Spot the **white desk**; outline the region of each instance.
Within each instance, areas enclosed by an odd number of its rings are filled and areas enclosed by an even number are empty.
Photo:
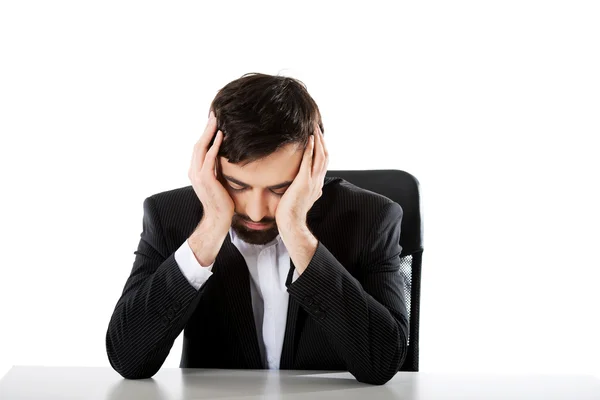
[[[351,399],[372,400],[379,399],[428,400],[476,400],[499,399],[522,400],[600,400],[600,380],[592,376],[578,375],[506,374],[486,374],[416,373],[400,372],[385,385],[375,386],[359,383],[348,373],[304,371],[222,370],[163,368],[153,378],[144,380],[126,380],[109,367],[56,367],[14,366],[0,381],[0,399],[46,399],[107,399],[147,400],[162,399],[279,399]]]

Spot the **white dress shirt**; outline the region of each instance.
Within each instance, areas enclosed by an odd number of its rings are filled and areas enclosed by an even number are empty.
[[[280,235],[265,245],[255,245],[244,242],[236,235],[231,227],[229,231],[232,242],[238,249],[244,258],[249,269],[252,306],[261,355],[269,369],[279,369],[284,336],[286,324],[289,295],[285,283],[289,272],[290,264],[289,255]],[[194,288],[198,290],[212,275],[212,268],[214,263],[206,267],[200,265],[186,240],[175,253],[175,259],[183,274]],[[292,283],[298,278],[298,273],[294,269]]]

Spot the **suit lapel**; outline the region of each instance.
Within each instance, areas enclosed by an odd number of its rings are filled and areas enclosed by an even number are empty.
[[[231,313],[231,320],[234,331],[238,334],[243,354],[249,369],[261,369],[265,368],[262,362],[258,345],[258,340],[252,307],[252,301],[250,291],[249,271],[244,258],[236,247],[232,242],[228,232],[221,249],[216,258],[213,270],[215,274],[220,274],[222,277],[221,281],[224,287],[226,300]]]
[[[297,338],[304,322],[304,319],[299,317],[300,315],[300,305],[291,295],[289,298],[286,323],[280,363],[280,369],[293,369],[295,355],[297,347]],[[290,257],[290,268],[286,282],[287,287],[291,282],[295,267]]]

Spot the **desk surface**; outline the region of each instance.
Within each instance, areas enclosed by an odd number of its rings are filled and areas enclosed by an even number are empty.
[[[263,398],[308,399],[401,399],[406,400],[489,399],[600,400],[600,380],[592,376],[578,375],[524,374],[475,374],[407,372],[400,372],[384,386],[374,386],[357,382],[349,373],[339,372],[244,370],[221,370],[162,368],[152,379],[138,380],[126,380],[109,367],[54,367],[14,366],[0,381],[0,399],[132,399],[241,399]]]

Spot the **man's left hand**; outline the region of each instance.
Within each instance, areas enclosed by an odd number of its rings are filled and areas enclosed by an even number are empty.
[[[302,229],[306,227],[306,217],[308,212],[316,200],[321,197],[324,180],[327,171],[328,159],[328,154],[322,133],[318,125],[319,124],[315,124],[315,129],[304,152],[299,171],[294,180],[282,197],[277,207],[275,216],[277,225],[280,232],[291,232],[299,228]]]

